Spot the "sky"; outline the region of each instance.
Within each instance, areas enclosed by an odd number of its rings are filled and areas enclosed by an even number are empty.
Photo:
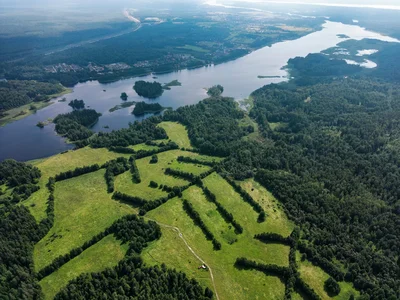
[[[222,3],[242,2],[259,3],[268,3],[291,4],[310,4],[322,6],[347,7],[367,7],[372,8],[391,9],[400,10],[400,0],[212,0],[213,2]]]

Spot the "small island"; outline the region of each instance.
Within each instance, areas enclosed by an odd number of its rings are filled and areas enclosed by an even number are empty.
[[[109,112],[113,112],[120,109],[129,107],[135,104],[137,102],[133,101],[129,101],[131,102],[125,102],[115,106],[113,108],[109,109]]]
[[[69,104],[68,105],[74,109],[72,110],[76,110],[83,109],[85,108],[85,102],[83,100],[79,100],[75,99],[76,100],[71,100]]]
[[[282,76],[274,75],[276,76],[272,75],[271,76],[267,75],[258,75],[257,77],[260,79],[269,79],[278,78],[282,78]]]
[[[142,115],[146,113],[155,113],[160,112],[166,108],[162,107],[159,103],[152,103],[138,102],[135,106],[135,107],[132,113],[133,114],[136,116],[138,116]]]
[[[139,96],[151,99],[154,99],[160,97],[163,93],[164,92],[163,88],[161,84],[155,81],[153,82],[147,82],[142,80],[136,82],[133,88]]]
[[[349,39],[350,37],[348,35],[344,34],[337,34],[337,37],[343,39]]]
[[[178,86],[182,86],[182,84],[177,80],[172,80],[171,82],[164,84],[163,89],[165,90],[169,90],[172,88],[170,87]]]
[[[207,89],[207,94],[211,97],[220,97],[222,94],[224,90],[223,86],[219,85],[216,85],[212,87]]]
[[[128,97],[127,93],[123,92],[122,91],[120,98],[125,101],[129,98]]]

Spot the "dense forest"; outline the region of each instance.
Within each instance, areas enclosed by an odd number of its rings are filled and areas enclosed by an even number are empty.
[[[164,90],[161,84],[157,82],[148,82],[144,81],[140,80],[142,81],[136,81],[134,87],[133,87],[137,94],[142,97],[153,99],[160,97],[163,94]]]
[[[179,299],[186,300],[195,299],[202,300],[211,299],[213,294],[208,288],[204,291],[196,281],[188,279],[184,273],[165,268],[165,265],[150,267],[145,266],[140,257],[132,257],[121,262],[118,266],[113,269],[108,269],[100,273],[84,274],[74,280],[54,298],[58,300],[83,299],[98,299],[102,298],[109,299]]]
[[[132,114],[136,115],[137,116],[142,115],[146,113],[155,113],[160,112],[164,109],[159,103],[155,103],[137,102],[132,112]]]
[[[257,121],[264,141],[242,142],[232,148],[236,149],[225,164],[226,171],[242,179],[244,174],[253,175],[255,170],[255,178],[283,202],[288,214],[302,228],[302,239],[308,241],[307,256],[315,261],[340,262],[345,271],[336,279],[352,281],[356,287],[374,299],[399,299],[399,276],[400,268],[399,252],[400,246],[400,216],[399,189],[400,173],[398,167],[400,160],[398,144],[400,128],[400,91],[398,86],[362,80],[342,79],[328,83],[293,89],[290,84],[266,86],[253,93],[254,105],[250,115]],[[328,273],[334,274],[336,270],[325,268]]]
[[[93,132],[87,128],[92,126],[97,122],[100,115],[102,115],[98,113],[92,109],[86,109],[82,110],[75,110],[69,113],[59,115],[52,121],[56,124],[55,129],[57,133],[61,135],[66,136],[69,140],[74,141],[84,140],[88,138],[93,135]]]
[[[177,121],[187,126],[189,137],[193,145],[197,147],[202,153],[219,156],[224,156],[230,154],[233,149],[231,145],[246,135],[246,130],[238,127],[238,120],[244,117],[244,113],[238,109],[237,105],[231,98],[219,97],[215,97],[204,100],[195,105],[181,107],[174,111],[166,111],[164,115],[165,120]]]
[[[44,82],[32,81],[22,80],[24,81],[16,80],[12,80],[5,82],[0,82],[0,112],[6,110],[24,105],[33,102],[41,101],[45,101],[49,100],[49,96],[54,94],[58,94],[64,90],[63,86],[55,82]]]
[[[163,139],[167,139],[168,137],[164,129],[156,126],[162,119],[158,117],[153,117],[140,122],[136,122],[130,124],[128,128],[121,129],[110,133],[104,133],[100,132],[90,140],[90,145],[95,148],[118,146],[124,147],[137,144],[143,143],[150,140]]]

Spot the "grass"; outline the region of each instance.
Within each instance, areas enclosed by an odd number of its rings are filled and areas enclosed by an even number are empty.
[[[181,231],[192,249],[212,268],[217,289],[220,299],[282,299],[284,295],[284,285],[279,278],[266,275],[257,271],[239,270],[234,267],[234,263],[237,257],[244,256],[261,262],[287,266],[288,260],[289,247],[276,244],[263,244],[253,238],[255,233],[270,231],[267,223],[256,223],[257,215],[248,204],[243,201],[227,182],[215,173],[204,179],[205,184],[216,194],[218,199],[244,228],[244,232],[237,236],[215,209],[215,205],[207,201],[200,188],[194,186],[183,193],[183,198],[191,202],[194,207],[199,213],[202,219],[222,245],[222,250],[214,251],[211,242],[206,240],[202,232],[184,212],[182,206],[182,200],[177,198],[172,199],[161,207],[149,212],[146,216],[162,223],[177,226]],[[170,238],[163,238],[151,244],[149,248],[145,250],[143,257],[147,263],[152,264],[164,263],[168,266],[185,272],[212,289],[209,279],[204,279],[204,272],[197,269],[200,264],[191,253],[182,249],[182,243],[178,243],[176,238],[173,238],[171,233]],[[165,253],[171,253],[176,255],[165,255]]]
[[[202,165],[189,163],[181,162],[177,161],[173,161],[168,167],[174,170],[177,170],[185,172],[190,173],[197,175],[199,175],[211,169],[209,168],[211,167]]]
[[[94,245],[87,249],[81,254],[64,265],[58,270],[40,281],[40,285],[45,296],[45,299],[53,299],[56,294],[72,280],[84,273],[99,272],[107,268],[117,265],[119,261],[123,259],[128,249],[128,244],[121,244],[113,235],[109,235]]]
[[[210,51],[203,48],[197,46],[189,45],[184,45],[186,46],[176,47],[180,49],[195,51],[196,52],[208,53]]]
[[[46,101],[47,102],[33,102],[5,111],[7,115],[1,118],[0,119],[0,127],[4,126],[11,122],[19,120],[28,116],[35,113],[38,110],[46,107],[54,103],[50,102]],[[31,105],[33,105],[37,108],[33,110],[30,109]]]
[[[167,195],[167,193],[158,188],[154,189],[149,187],[150,181],[155,181],[156,183],[166,185],[171,187],[176,186],[184,186],[189,182],[179,178],[177,178],[164,174],[166,168],[175,162],[178,156],[183,155],[197,156],[197,154],[178,150],[173,150],[158,154],[158,163],[154,164],[150,164],[151,157],[143,158],[135,161],[139,170],[141,179],[141,184],[136,184],[132,183],[132,176],[130,172],[126,172],[116,178],[115,183],[115,190],[132,196],[137,196],[149,200],[153,200]]]
[[[122,216],[137,212],[133,208],[125,204],[120,203],[111,199],[111,194],[107,194],[104,176],[105,170],[99,170],[99,171],[87,174],[74,178],[56,183],[55,190],[55,220],[54,225],[45,237],[35,245],[34,252],[35,271],[39,270],[49,264],[56,258],[69,252],[73,249],[82,245],[93,237],[101,232]]]
[[[176,122],[163,122],[158,125],[158,126],[163,127],[166,132],[170,140],[175,141],[173,142],[177,143],[180,148],[192,148],[188,135],[186,128],[182,125]]]
[[[319,267],[314,265],[310,262],[306,260],[305,261],[301,261],[299,252],[297,252],[296,257],[299,268],[300,275],[306,283],[312,287],[319,296],[324,300],[334,299],[339,300],[348,300],[352,293],[356,298],[359,296],[359,291],[355,290],[351,283],[345,282],[339,282],[341,290],[340,294],[332,298],[328,296],[324,289],[324,283],[330,276]]]
[[[94,149],[87,147],[74,151],[69,151],[63,154],[59,154],[45,159],[36,160],[31,163],[40,169],[42,173],[42,175],[39,181],[40,190],[36,192],[22,204],[29,208],[31,213],[38,222],[46,217],[45,211],[47,207],[47,201],[49,194],[46,186],[49,177],[52,177],[59,173],[74,169],[77,167],[88,166],[97,163],[100,165],[108,161],[122,156],[129,157],[129,155],[112,152],[104,148],[98,149]]]
[[[265,211],[267,215],[266,221],[264,223],[270,232],[281,234],[283,236],[289,236],[294,228],[294,224],[290,221],[289,221],[280,204],[273,195],[253,179],[249,179],[239,183],[252,197],[255,200],[262,206]]]

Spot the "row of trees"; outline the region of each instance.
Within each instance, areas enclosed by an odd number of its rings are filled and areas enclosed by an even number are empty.
[[[283,237],[282,235],[275,233],[267,232],[269,233],[263,233],[257,234],[253,237],[265,243],[277,243],[286,245],[290,246],[294,246],[295,241],[290,237]]]
[[[139,170],[136,164],[136,161],[134,155],[132,155],[129,159],[130,167],[130,171],[132,175],[132,182],[137,184],[141,182],[141,179]]]
[[[226,181],[233,187],[235,191],[241,195],[242,199],[249,203],[256,212],[259,213],[258,220],[258,222],[264,222],[266,218],[266,214],[264,210],[260,204],[252,198],[250,194],[238,184],[233,180],[227,176],[223,176]]]
[[[76,167],[74,170],[70,170],[65,172],[58,173],[60,174],[55,175],[55,181],[60,181],[68,179],[75,177],[81,176],[81,175],[97,171],[101,168],[98,164],[93,164],[95,165],[80,167]]]
[[[193,157],[183,156],[178,156],[177,161],[180,162],[189,163],[214,167],[216,163],[215,161],[209,161],[197,159]]]
[[[207,239],[212,241],[214,249],[216,250],[220,250],[222,246],[220,242],[215,238],[213,234],[205,224],[201,218],[198,212],[196,211],[191,203],[185,199],[183,201],[183,208],[188,215],[194,222],[202,231]]]
[[[227,211],[227,209],[218,201],[217,200],[216,196],[206,187],[202,186],[203,190],[204,193],[208,201],[209,201],[215,204],[217,208],[217,210],[222,217],[227,223],[231,223],[232,225],[235,229],[235,233],[240,235],[243,231],[243,227],[236,221],[231,213]]]
[[[114,160],[112,160],[106,163],[105,166],[106,167],[105,178],[107,186],[107,189],[108,193],[112,193],[114,190],[114,177],[125,172],[130,169],[130,166],[127,159],[123,157],[121,157]]]

